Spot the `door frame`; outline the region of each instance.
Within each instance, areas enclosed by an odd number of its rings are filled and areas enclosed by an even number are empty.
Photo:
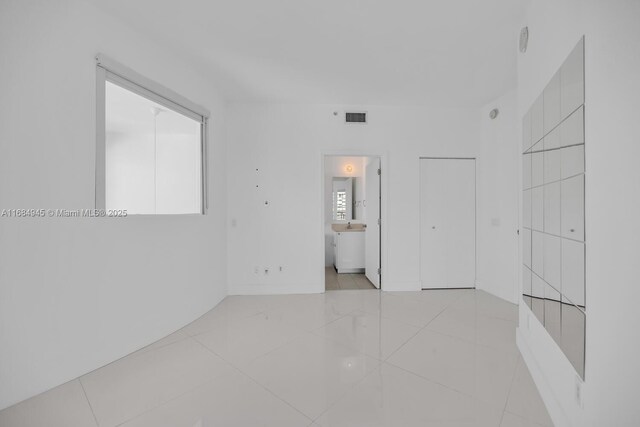
[[[381,222],[380,233],[380,266],[381,270],[380,279],[380,291],[384,290],[384,287],[387,279],[388,251],[388,228],[386,222],[387,215],[388,185],[388,156],[387,152],[371,152],[347,149],[337,149],[333,150],[321,150],[319,154],[320,162],[319,174],[320,188],[320,193],[319,226],[320,234],[318,259],[321,260],[321,293],[325,292],[325,227],[325,219],[324,215],[325,201],[324,197],[325,189],[324,175],[325,169],[325,157],[332,157],[347,156],[352,157],[378,157],[380,160],[381,175],[380,184],[380,218]]]
[[[477,289],[478,257],[478,237],[477,239],[478,229],[478,161],[477,157],[468,157],[426,156],[420,156],[418,159],[418,171],[420,171],[421,164],[421,160],[474,160],[474,282],[473,287],[457,288],[441,288],[444,289]],[[420,261],[419,274],[419,282],[421,290],[440,289],[438,288],[423,288],[422,279],[422,269]],[[420,200],[422,189],[422,184],[419,174],[418,193],[418,200]],[[422,240],[420,237],[419,241],[419,256],[422,257]],[[420,236],[422,235],[422,221],[420,219],[418,226]],[[420,217],[421,219],[422,212],[419,212]]]

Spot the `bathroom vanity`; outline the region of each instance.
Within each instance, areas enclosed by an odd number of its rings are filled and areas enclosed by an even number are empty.
[[[334,238],[333,244],[334,248],[334,265],[338,273],[363,273],[365,270],[365,226],[362,224],[354,224],[350,225],[344,224],[333,224]]]

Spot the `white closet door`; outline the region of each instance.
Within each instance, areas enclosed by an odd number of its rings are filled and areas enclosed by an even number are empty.
[[[366,203],[365,210],[365,214],[367,225],[365,232],[365,275],[376,288],[380,289],[380,275],[378,271],[381,265],[380,260],[380,178],[378,171],[380,168],[380,158],[375,158],[365,166],[365,197]]]
[[[476,211],[475,188],[475,159],[420,159],[420,216],[421,278],[422,288],[441,288],[474,287],[476,271],[475,234]]]

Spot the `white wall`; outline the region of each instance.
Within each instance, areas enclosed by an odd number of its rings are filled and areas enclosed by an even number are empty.
[[[130,217],[125,219],[16,219],[0,218],[0,409],[92,370],[169,334],[213,307],[226,293],[226,152],[223,108],[208,76],[200,73],[184,58],[171,52],[83,2],[70,0],[52,2],[8,0],[0,3],[0,196],[0,208],[52,208],[69,209],[94,208],[95,100],[95,54],[101,52],[211,110],[212,115],[209,144],[209,216]]]
[[[640,2],[628,0],[597,1],[593,0],[539,0],[530,4],[524,24],[529,26],[530,44],[527,53],[518,57],[518,99],[520,119],[581,37],[585,34],[585,140],[586,182],[585,195],[586,245],[586,292],[587,306],[585,378],[582,408],[575,400],[576,374],[562,353],[540,324],[533,319],[527,329],[527,317],[532,315],[525,304],[520,304],[519,346],[557,426],[635,426],[640,418],[640,407],[637,403],[637,384],[640,377],[640,344],[637,330],[640,320],[637,262],[639,254],[640,224],[637,217],[640,206],[640,175],[637,165],[640,154],[639,99],[640,93],[640,27],[637,23],[640,12]]]
[[[520,136],[516,92],[512,91],[480,109],[481,132],[479,158],[477,162],[477,244],[479,249],[477,253],[477,287],[516,304],[519,299],[517,285],[519,276],[518,261],[518,188],[519,166],[512,160],[519,154]],[[498,118],[491,120],[488,113],[495,108],[499,110]]]
[[[418,157],[423,156],[476,156],[479,148],[480,122],[478,109],[446,109],[442,108],[357,106],[357,110],[368,110],[370,123],[363,125],[345,124],[342,115],[334,116],[333,111],[344,112],[345,106],[317,105],[237,104],[229,106],[229,126],[228,165],[230,172],[229,187],[229,293],[323,292],[324,286],[323,198],[321,184],[323,178],[322,159],[324,152],[367,155],[383,155],[383,229],[383,251],[388,255],[382,259],[383,286],[385,290],[419,290],[419,244]],[[255,267],[270,267],[270,274],[254,274]]]

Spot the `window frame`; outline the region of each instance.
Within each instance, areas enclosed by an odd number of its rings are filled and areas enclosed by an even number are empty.
[[[96,62],[96,142],[95,185],[95,209],[100,210],[106,210],[106,82],[108,81],[134,93],[168,108],[200,123],[201,187],[201,208],[199,213],[149,214],[131,214],[135,215],[206,215],[208,211],[208,158],[207,154],[208,128],[210,112],[206,109],[152,80],[145,77],[125,66],[98,53],[95,58]]]

